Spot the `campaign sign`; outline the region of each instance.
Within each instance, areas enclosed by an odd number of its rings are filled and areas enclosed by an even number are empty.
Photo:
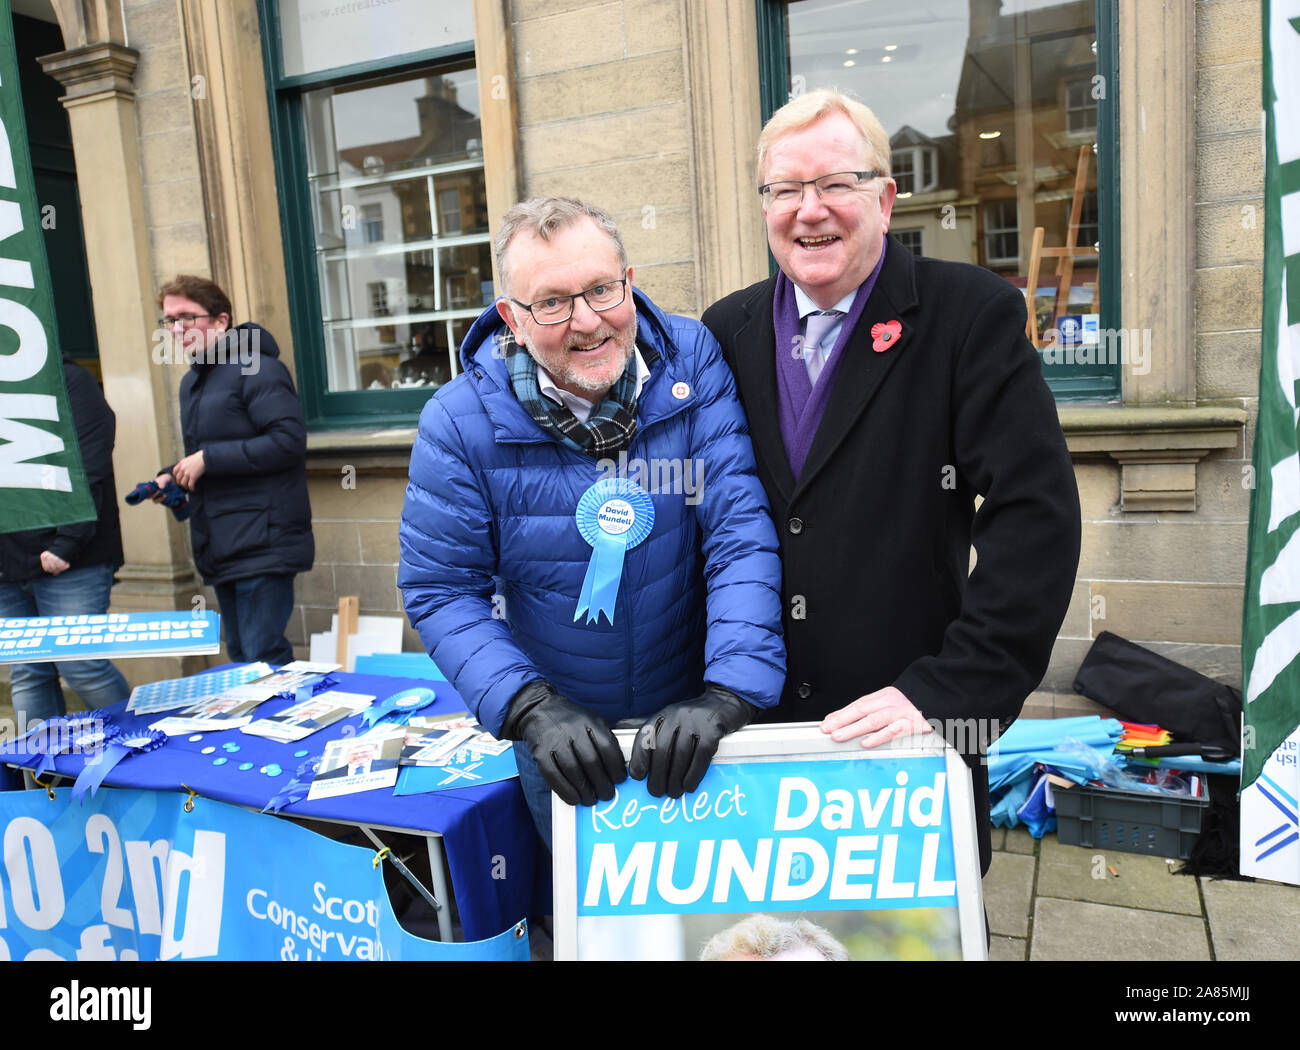
[[[163,612],[92,614],[22,618],[0,618],[0,662],[36,662],[211,653],[220,651],[219,615],[209,611],[197,612]]]
[[[759,953],[780,939],[831,959],[984,957],[984,935],[968,770],[940,744],[870,752],[835,744],[813,728],[763,725],[728,738],[697,790],[678,800],[650,796],[643,782],[627,779],[611,801],[574,808],[555,803],[557,957],[687,959],[775,957]]]
[[[435,943],[405,932],[396,921],[372,850],[340,844],[282,819],[199,798],[188,813],[184,794],[104,789],[82,803],[70,801],[70,789],[56,789],[53,800],[42,790],[0,792],[0,840],[4,848],[0,871],[0,960],[404,960],[529,959],[525,923],[488,940],[468,943]]]

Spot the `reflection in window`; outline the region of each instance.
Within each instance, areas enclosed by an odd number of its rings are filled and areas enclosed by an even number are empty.
[[[1092,79],[1084,79],[1071,82],[1066,88],[1066,132],[1073,135],[1085,135],[1095,132],[1097,125],[1097,114],[1096,103],[1092,96]]]
[[[989,262],[993,264],[1013,264],[1019,261],[1019,240],[1015,198],[1009,198],[987,204],[984,210],[986,255]]]
[[[1098,201],[1096,191],[1092,191],[1083,195],[1079,214],[1076,244],[1095,247],[1099,240],[1099,214]],[[1084,259],[1079,262],[1096,262],[1095,258],[1090,260]]]
[[[923,230],[919,228],[913,228],[903,229],[891,228],[890,232],[912,253],[919,256],[923,254]]]
[[[325,344],[327,390],[393,389],[442,384],[457,374],[455,350],[470,324],[494,297],[476,76],[472,67],[444,71],[427,71],[304,92],[303,103],[316,247],[316,262]]]
[[[875,111],[890,138],[893,176],[899,189],[890,229],[905,232],[932,257],[977,263],[993,269],[1023,288],[1031,269],[1039,273],[1037,293],[1047,316],[1098,313],[1098,180],[1095,154],[1098,111],[1092,88],[1096,73],[1096,0],[931,0],[923,5],[884,4],[870,0],[786,0],[788,82],[800,91],[833,86],[862,100]],[[1081,220],[1072,242],[1069,217],[1076,200]],[[1038,258],[1032,258],[1037,227],[1043,230]]]
[[[365,243],[378,243],[383,241],[383,223],[382,204],[369,204],[361,206],[364,235]]]
[[[899,195],[929,192],[937,188],[937,149],[933,146],[895,146],[891,141],[891,172],[896,182]],[[908,127],[903,130],[912,133],[905,141],[920,136]]]

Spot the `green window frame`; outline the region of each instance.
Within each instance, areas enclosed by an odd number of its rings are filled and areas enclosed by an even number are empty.
[[[1118,0],[1095,0],[1097,74],[1102,77],[1106,92],[1097,101],[1097,142],[1096,155],[1098,186],[1107,188],[1098,194],[1098,222],[1101,247],[1098,260],[1099,324],[1103,331],[1118,332],[1121,319],[1119,273],[1120,225],[1119,145]],[[788,43],[788,0],[756,0],[760,100],[763,123],[788,99],[792,81]],[[1044,372],[1047,382],[1058,402],[1115,402],[1121,400],[1121,362],[1110,364],[1055,364]],[[775,273],[775,261],[769,256],[770,267]],[[1022,238],[1033,231],[1019,231]]]
[[[316,266],[315,237],[308,184],[308,154],[303,115],[303,97],[310,91],[372,78],[398,76],[416,71],[447,72],[473,67],[475,60],[474,42],[469,40],[380,60],[363,62],[290,77],[283,73],[278,7],[275,0],[257,0],[269,105],[273,158],[275,166],[299,395],[309,429],[320,430],[415,426],[423,406],[438,388],[427,386],[405,389],[328,391],[325,336],[320,322],[323,312]]]

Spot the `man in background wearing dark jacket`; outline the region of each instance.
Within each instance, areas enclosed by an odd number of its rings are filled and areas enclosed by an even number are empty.
[[[115,416],[93,376],[64,356],[65,379],[85,472],[97,514],[96,520],[62,526],[0,535],[0,617],[20,617],[104,614],[108,608],[114,571],[123,560],[112,460],[115,435]],[[103,707],[125,699],[131,691],[122,674],[107,659],[11,664],[12,699],[21,734],[23,725],[64,714],[66,709],[59,683],[60,674],[89,708]]]
[[[231,328],[231,303],[219,286],[201,277],[181,275],[159,289],[158,298],[163,323],[192,366],[181,382],[179,397],[185,456],[155,478],[161,488],[171,479],[190,493],[192,546],[197,569],[215,590],[224,626],[227,651],[232,661],[285,664],[294,656],[284,632],[293,607],[293,575],[310,570],[315,557],[305,473],[306,426],[293,383],[271,334],[252,322]]]

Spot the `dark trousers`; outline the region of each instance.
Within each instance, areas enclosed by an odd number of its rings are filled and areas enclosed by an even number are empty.
[[[243,579],[214,586],[225,631],[226,646],[231,661],[242,663],[262,661],[278,666],[291,662],[294,658],[292,646],[285,636],[285,629],[293,609],[294,599],[293,574],[279,574]]]

